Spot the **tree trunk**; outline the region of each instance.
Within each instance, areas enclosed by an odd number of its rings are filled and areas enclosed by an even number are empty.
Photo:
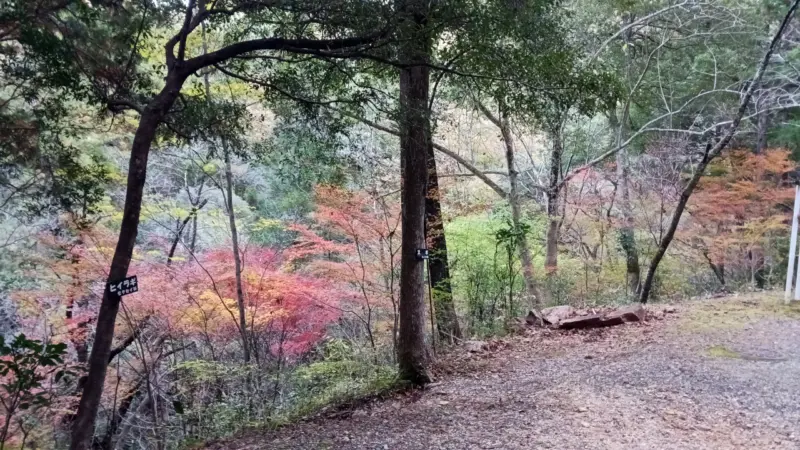
[[[108,284],[126,278],[137,234],[149,152],[158,126],[178,96],[185,77],[171,73],[167,78],[165,87],[144,109],[133,141],[129,165],[124,211],[118,241],[109,271]],[[110,293],[106,287],[98,315],[93,346],[89,358],[87,381],[84,386],[73,426],[70,446],[70,450],[84,450],[89,449],[94,432],[94,423],[101,398],[106,375],[109,355],[113,341],[116,318],[119,308],[121,297]]]
[[[726,288],[725,275],[725,265],[723,261],[716,263],[714,261],[709,254],[708,249],[703,249],[702,254],[706,260],[715,276],[720,283],[723,290],[727,289]]]
[[[199,210],[203,208],[207,202],[207,199],[201,202],[198,206],[194,206],[187,217],[180,223],[177,229],[168,253],[166,264],[168,266],[170,266],[173,260],[176,249],[178,244],[181,240],[184,230],[191,219],[196,219],[197,214]],[[193,253],[193,243],[191,252]]]
[[[627,148],[622,148],[616,155],[616,167],[618,198],[618,203],[622,220],[619,229],[619,238],[622,249],[625,255],[626,267],[626,282],[627,295],[635,296],[639,293],[640,285],[640,269],[637,245],[635,239],[635,225],[630,198],[629,177],[629,161]],[[627,110],[623,115],[623,121],[619,126],[617,145],[621,144],[627,137]],[[613,112],[612,117],[617,114]]]
[[[400,133],[402,192],[402,234],[398,348],[397,353],[400,378],[413,384],[420,385],[429,383],[431,379],[428,369],[429,360],[425,337],[424,261],[417,257],[417,250],[425,247],[425,208],[428,150],[430,139],[430,124],[428,103],[430,75],[429,68],[425,65],[429,60],[431,41],[427,24],[428,4],[420,0],[397,0],[401,23],[401,60],[410,65],[400,69]]]
[[[449,340],[452,344],[455,339],[461,340],[462,336],[457,317],[454,304],[448,258],[447,245],[441,208],[437,171],[434,150],[431,141],[427,146],[428,175],[427,186],[427,195],[425,201],[425,223],[430,254],[428,264],[430,281],[433,288],[433,298],[437,327],[440,340]]]
[[[647,303],[656,270],[676,232],[678,224],[689,198],[711,160],[718,156],[724,148],[728,145],[739,126],[753,95],[755,87],[759,85],[768,66],[772,55],[780,42],[783,34],[800,4],[800,0],[794,0],[786,14],[778,30],[771,40],[770,45],[758,67],[753,80],[748,84],[745,92],[740,101],[738,109],[725,135],[712,148],[710,140],[707,145],[703,157],[694,174],[682,192],[677,206],[672,216],[669,228],[661,240],[659,247],[650,264],[645,282],[642,286],[639,298],[641,303]]]
[[[672,215],[669,227],[660,242],[657,250],[651,261],[646,278],[641,288],[639,299],[643,304],[648,301],[657,268],[664,256],[674,236],[686,205],[697,184],[702,176],[709,162],[715,155],[711,155],[711,141],[708,142],[703,156],[687,186],[682,191],[677,205]]]
[[[550,170],[548,186],[546,194],[548,225],[546,236],[546,247],[545,264],[546,276],[549,277],[556,274],[558,269],[558,245],[560,225],[560,218],[558,209],[558,205],[560,193],[560,175],[563,152],[563,143],[560,127],[552,131],[551,135],[553,142],[553,146],[550,159]]]
[[[630,199],[629,176],[629,155],[627,147],[619,150],[616,155],[617,190],[620,194],[618,202],[621,218],[621,222],[619,230],[619,240],[626,259],[626,295],[634,297],[640,292],[640,270],[638,251],[635,239],[635,223]],[[630,89],[628,96],[623,106],[621,119],[618,119],[616,108],[609,113],[610,126],[617,131],[616,136],[615,147],[620,147],[628,139],[630,122],[630,106],[635,88],[631,74],[632,60],[632,29],[628,28],[622,35],[625,46],[626,72],[625,76]],[[634,21],[633,14],[627,14],[623,25],[627,26]]]
[[[754,150],[754,154],[760,154],[767,148],[768,144],[768,135],[770,123],[770,118],[768,112],[763,112],[758,116],[757,125],[757,137],[756,144]]]
[[[541,309],[541,297],[534,276],[533,264],[527,235],[522,233],[521,200],[518,183],[518,173],[515,167],[515,148],[509,122],[504,112],[501,111],[499,122],[502,137],[506,151],[506,159],[508,171],[509,187],[508,200],[511,208],[512,218],[512,225],[518,237],[518,249],[523,272],[523,276],[528,300],[534,309]]]
[[[242,342],[244,363],[250,362],[250,348],[247,333],[247,322],[246,317],[245,302],[242,285],[242,268],[239,244],[238,239],[238,232],[236,226],[235,214],[233,206],[233,188],[230,155],[227,145],[223,143],[223,147],[225,167],[226,188],[225,193],[227,210],[232,241],[232,249],[234,261],[235,276],[239,324],[238,325],[240,331]]]

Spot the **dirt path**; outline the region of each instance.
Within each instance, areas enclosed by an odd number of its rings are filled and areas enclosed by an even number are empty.
[[[335,419],[322,417],[271,432],[252,432],[237,439],[208,447],[215,449],[456,449],[711,449],[800,449],[800,307],[780,307],[775,297],[760,295],[679,305],[677,313],[665,315],[665,319],[588,333],[538,332],[509,340],[509,348],[487,355],[471,356],[455,365],[484,367],[467,373],[449,375],[428,390],[359,408]]]

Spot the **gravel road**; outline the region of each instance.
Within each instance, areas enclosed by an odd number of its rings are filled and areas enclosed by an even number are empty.
[[[477,354],[462,353],[446,363],[451,372],[430,388],[362,406],[333,418],[324,415],[274,431],[252,431],[235,439],[210,445],[208,449],[389,449],[393,450],[476,449],[800,449],[800,307],[783,308],[775,295],[763,294],[681,303],[675,313],[663,314],[663,304],[649,307],[659,317],[648,322],[586,332],[569,332],[534,330],[502,342],[502,350]]]

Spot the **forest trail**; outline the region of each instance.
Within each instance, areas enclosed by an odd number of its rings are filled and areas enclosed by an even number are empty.
[[[426,390],[315,418],[274,431],[251,432],[235,439],[210,445],[208,449],[415,449],[681,449],[800,449],[800,307],[783,307],[775,294],[757,294],[680,304],[675,314],[665,314],[663,320],[579,333],[537,331],[507,340],[507,347],[492,353],[456,357],[444,366],[460,368]],[[663,305],[651,305],[650,311],[663,311]]]

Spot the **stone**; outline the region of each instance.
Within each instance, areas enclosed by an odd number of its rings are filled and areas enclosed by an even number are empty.
[[[546,324],[558,325],[562,321],[574,315],[574,309],[569,305],[562,305],[558,306],[546,308],[541,311],[542,316]]]
[[[598,314],[591,315],[572,318],[564,320],[559,324],[559,328],[566,330],[574,329],[597,328],[603,326],[603,317]]]
[[[645,308],[639,303],[637,303],[621,307],[606,315],[606,319],[620,320],[623,322],[639,322],[644,320],[645,314]]]
[[[541,313],[534,310],[530,310],[525,318],[525,321],[528,325],[535,326],[542,324],[543,320],[544,320]]]
[[[596,314],[576,317],[563,320],[559,323],[558,328],[567,330],[572,329],[583,329],[604,327],[621,325],[627,322],[635,322],[642,321],[645,316],[645,310],[641,304],[624,306],[604,315]]]

